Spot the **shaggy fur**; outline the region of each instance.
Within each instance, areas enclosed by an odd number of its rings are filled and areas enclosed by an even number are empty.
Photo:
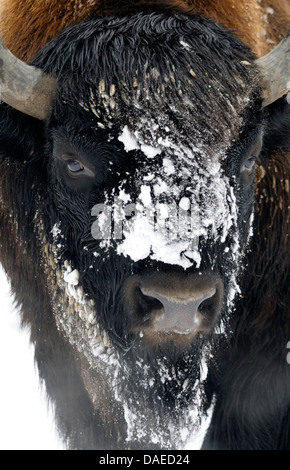
[[[226,365],[219,369],[214,379],[218,385],[220,392],[208,438],[203,445],[205,449],[290,449],[290,424],[289,420],[290,400],[290,375],[289,364],[285,360],[286,348],[290,334],[289,309],[289,190],[290,108],[284,98],[269,107],[269,119],[266,130],[261,166],[257,176],[256,199],[256,209],[257,215],[251,249],[248,253],[247,273],[243,280],[243,294],[234,323],[235,334],[231,349],[230,357],[226,357]]]
[[[185,419],[188,407],[196,401],[195,382],[201,380],[199,362],[204,340],[200,338],[182,352],[171,346],[147,348],[129,334],[130,320],[122,295],[122,282],[131,274],[158,269],[171,270],[170,266],[146,260],[137,264],[100,248],[90,236],[91,219],[87,217],[93,204],[98,202],[130,172],[127,183],[133,194],[137,177],[148,173],[138,152],[126,153],[115,137],[128,118],[137,123],[145,113],[153,114],[157,103],[160,117],[169,111],[157,91],[161,82],[140,73],[152,51],[151,35],[154,31],[155,70],[164,75],[163,51],[175,67],[174,79],[181,89],[194,98],[195,114],[186,113],[177,88],[170,86],[167,101],[179,105],[171,114],[176,139],[182,143],[194,135],[207,141],[207,152],[228,136],[224,171],[228,178],[239,181],[235,188],[239,211],[239,231],[242,235],[241,245],[245,245],[253,195],[253,185],[240,179],[240,167],[261,128],[265,135],[256,181],[254,233],[240,279],[241,293],[229,318],[224,304],[223,316],[229,336],[210,337],[208,341],[215,354],[209,365],[209,375],[201,385],[202,399],[200,413],[205,413],[215,397],[215,409],[204,447],[212,449],[289,449],[289,369],[286,346],[290,338],[287,203],[289,196],[289,106],[283,98],[262,113],[259,85],[251,51],[226,30],[203,18],[195,17],[189,22],[184,15],[166,15],[158,14],[94,19],[69,29],[44,49],[35,60],[35,64],[58,78],[58,96],[50,122],[42,123],[21,114],[2,104],[0,122],[1,176],[1,261],[12,281],[12,288],[21,307],[23,322],[31,327],[31,338],[36,348],[35,357],[49,396],[55,404],[59,426],[70,448],[88,449],[133,448],[155,448],[149,437],[155,425],[162,437],[163,448],[172,446],[168,432],[168,422],[177,426],[180,418]],[[81,271],[81,284],[98,305],[97,318],[103,329],[108,331],[113,345],[122,355],[122,365],[114,385],[127,398],[136,416],[141,416],[145,405],[148,429],[142,437],[126,441],[126,424],[121,406],[102,367],[92,368],[92,359],[85,340],[77,336],[79,324],[64,336],[60,317],[71,307],[61,291],[61,281],[55,275],[66,258]],[[75,186],[63,175],[57,156],[65,141],[84,155],[91,154],[98,170],[96,186]],[[224,245],[214,246],[210,239],[203,249],[203,270],[217,265],[225,281],[225,291],[229,290],[229,272],[237,267],[223,259]],[[103,91],[102,78],[107,87],[116,83],[114,113],[108,118],[105,99],[98,102],[98,109],[93,106]],[[185,72],[189,59],[198,77],[208,74],[207,81],[187,81]],[[190,43],[200,54],[193,57],[177,45],[180,37]],[[138,68],[139,100],[143,107],[132,110],[132,100],[137,95],[133,85]],[[156,380],[161,366],[167,374],[167,378],[148,389],[148,383]],[[53,237],[51,229],[59,221],[64,231]],[[48,252],[53,242],[61,247],[58,252]],[[150,169],[157,172],[161,162],[155,160]],[[152,97],[152,109],[146,99],[146,90]],[[102,118],[101,127],[97,127],[96,111]],[[103,127],[112,124],[109,138]],[[250,104],[246,107],[242,98],[246,94]],[[245,59],[251,67],[240,66]],[[59,301],[63,302],[62,308],[56,308]],[[238,127],[238,117],[244,124]],[[185,379],[189,386],[184,390]],[[97,63],[97,70],[90,66]]]

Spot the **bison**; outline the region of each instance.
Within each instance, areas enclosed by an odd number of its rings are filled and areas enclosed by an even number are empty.
[[[1,197],[0,260],[11,280],[12,290],[21,311],[23,325],[29,325],[38,369],[56,413],[56,422],[69,449],[181,449],[190,447],[195,436],[204,433],[202,449],[290,449],[290,368],[287,358],[290,330],[289,308],[288,227],[290,125],[289,92],[290,68],[289,3],[279,0],[272,9],[266,1],[221,1],[219,7],[210,1],[101,1],[21,2],[5,1],[0,25],[4,40],[15,56],[1,42],[0,53],[1,106],[0,115]]]

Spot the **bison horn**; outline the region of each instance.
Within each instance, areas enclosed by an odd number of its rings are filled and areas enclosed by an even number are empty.
[[[0,96],[1,100],[18,110],[35,118],[42,120],[46,118],[50,113],[52,103],[55,92],[55,79],[34,66],[28,65],[17,58],[6,48],[0,36]],[[261,69],[264,80],[263,93],[264,97],[263,102],[263,106],[267,106],[286,94],[289,90],[290,74],[290,31],[286,38],[279,43],[275,48],[266,55],[256,60],[257,65]]]
[[[14,108],[26,114],[38,119],[42,120],[49,116],[56,88],[55,83],[55,79],[44,73],[39,69],[33,66],[28,65],[17,58],[6,48],[0,35],[0,99]]]
[[[263,97],[263,107],[267,106],[283,96],[290,90],[290,30],[285,39],[280,42],[275,48],[266,55],[256,60],[256,62],[260,69],[264,78]]]

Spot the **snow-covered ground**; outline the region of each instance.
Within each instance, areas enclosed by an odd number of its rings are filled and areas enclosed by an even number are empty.
[[[0,267],[0,369],[1,373],[0,392],[0,450],[61,450],[63,447],[54,428],[52,410],[48,408],[44,392],[40,387],[37,372],[34,367],[33,348],[29,343],[29,336],[28,332],[20,328],[19,316],[13,306],[13,301],[9,294],[9,284],[4,273]]]

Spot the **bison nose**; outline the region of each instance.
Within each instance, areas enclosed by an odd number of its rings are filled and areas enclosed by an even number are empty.
[[[156,313],[155,324],[156,330],[160,332],[171,332],[181,334],[187,334],[191,332],[199,326],[201,317],[200,313],[202,313],[204,300],[213,299],[216,292],[215,287],[209,287],[199,292],[181,295],[179,298],[175,298],[170,292],[162,294],[153,289],[149,289],[142,287],[140,289],[144,297],[143,301],[149,298],[150,303],[156,299],[160,302],[159,308]]]
[[[223,284],[220,276],[210,273],[182,274],[164,273],[159,272],[142,276],[133,275],[126,281],[125,295],[133,323],[135,332],[139,330],[147,334],[160,336],[165,335],[187,335],[194,336],[197,332],[208,333],[212,330],[222,306],[223,290]]]

